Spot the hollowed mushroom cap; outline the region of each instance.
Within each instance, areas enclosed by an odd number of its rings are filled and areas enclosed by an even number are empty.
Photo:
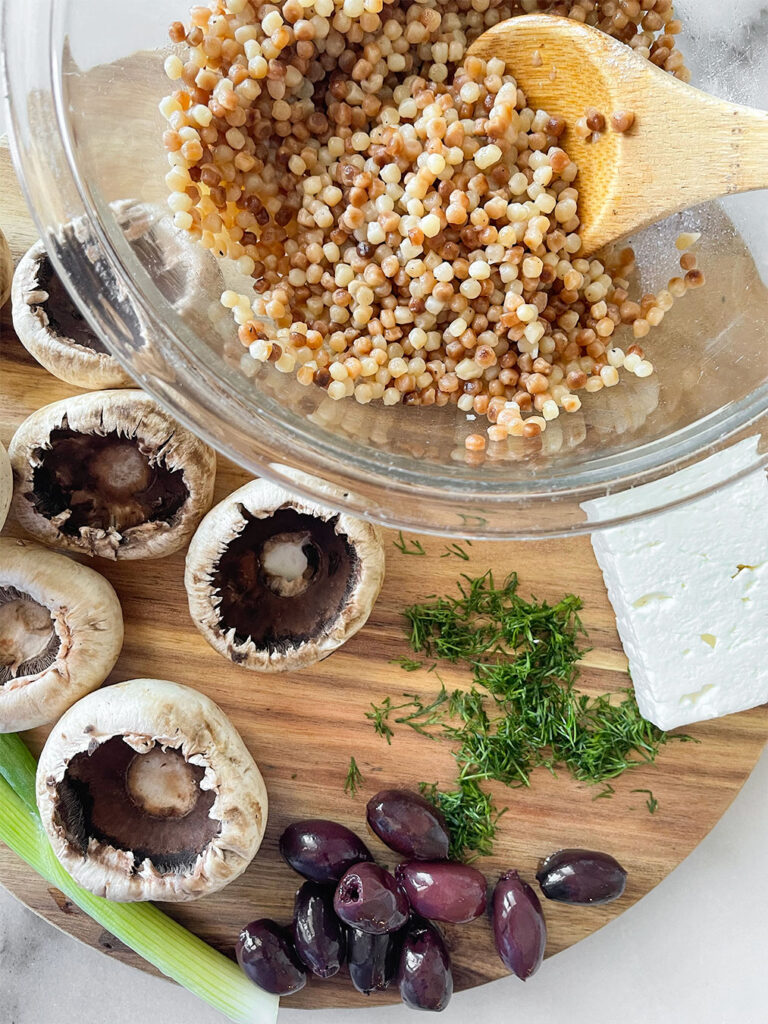
[[[2,443],[0,443],[0,530],[2,529],[6,520],[11,501],[13,490],[13,476],[9,457]]]
[[[0,231],[0,307],[4,306],[9,297],[11,290],[11,283],[13,275],[13,261],[8,243],[1,229]]]
[[[237,490],[209,512],[194,535],[187,554],[185,578],[191,617],[211,647],[240,666],[264,672],[288,671],[310,665],[333,653],[366,623],[384,579],[384,554],[381,533],[376,526],[301,499],[265,479],[256,479]],[[313,480],[314,491],[323,490],[331,507],[338,492],[332,487]]]
[[[53,721],[85,694],[101,685],[115,664],[123,643],[123,622],[120,604],[110,583],[94,570],[31,542],[0,538],[0,733],[29,729]]]
[[[40,756],[37,773],[37,801],[42,821],[57,858],[78,883],[95,894],[117,901],[188,901],[216,891],[241,875],[255,855],[264,835],[268,810],[267,795],[260,771],[232,723],[215,703],[196,690],[166,680],[134,679],[90,694],[71,708],[53,729]]]
[[[132,379],[89,326],[59,278],[42,243],[38,241],[27,252],[17,266],[12,285],[12,310],[14,329],[19,339],[35,360],[51,373],[70,384],[85,388],[107,388],[128,387],[133,384]]]
[[[96,389],[134,386],[134,381],[87,323],[56,273],[42,242],[37,242],[22,258],[14,276],[12,294],[14,327],[22,343],[36,360],[50,372],[64,381],[82,388]],[[164,206],[155,206],[129,199],[110,202],[110,208],[126,240],[149,271],[154,283],[177,312],[183,316],[198,303],[201,291],[219,291],[220,272],[211,256],[200,246],[190,243],[184,232],[175,228]],[[85,217],[76,219],[60,227],[50,239],[51,252],[63,252],[76,245],[91,263],[94,282],[99,280],[104,256]],[[153,356],[148,339],[145,320],[139,308],[121,287],[126,323],[133,335],[137,371],[151,371]]]
[[[9,451],[15,478],[13,508],[17,520],[33,537],[54,546],[111,559],[163,557],[184,546],[212,501],[216,463],[214,451],[171,418],[149,396],[138,390],[111,390],[78,395],[43,407],[23,422],[12,439]]]

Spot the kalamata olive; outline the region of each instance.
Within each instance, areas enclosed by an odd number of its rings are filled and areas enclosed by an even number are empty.
[[[364,932],[379,933],[396,931],[404,925],[408,917],[409,908],[407,900],[390,873],[378,865],[368,862],[363,862],[348,870],[338,884],[334,898],[335,913],[347,924]]]
[[[412,861],[398,865],[395,874],[396,880],[406,895],[411,906],[418,914],[427,919],[459,924],[468,922],[484,913],[487,901],[486,897],[487,885],[482,873],[468,865],[443,861],[432,862]]]
[[[626,885],[627,873],[613,857],[604,853],[580,849],[564,849],[553,854],[541,862],[536,876],[544,896],[555,901],[571,904],[603,904],[621,897]]]
[[[398,973],[398,984],[403,1002],[411,1008],[436,1011],[444,1010],[453,994],[453,983],[450,959],[441,935],[437,928],[429,922],[414,919],[407,929],[402,948]]]
[[[268,992],[282,996],[293,994],[303,988],[307,979],[306,971],[299,959],[287,932],[270,919],[260,919],[252,922],[243,929],[236,945],[236,954],[239,965],[248,977],[258,986]]]
[[[348,932],[348,968],[350,977],[355,988],[362,993],[367,995],[372,991],[386,989],[397,973],[403,934],[403,930],[391,933],[374,934],[351,928]]]
[[[523,980],[533,975],[540,965],[543,958],[547,938],[546,927],[540,903],[535,893],[529,885],[521,879],[515,870],[505,873],[496,886],[493,897],[493,929],[496,946],[502,960],[509,970]]]
[[[301,960],[315,976],[327,978],[336,974],[344,961],[346,945],[346,929],[336,916],[333,906],[333,889],[307,880],[297,892],[294,908],[293,934],[295,948]]]
[[[280,852],[289,865],[297,872],[310,880],[322,883],[337,883],[348,868],[363,861],[369,861],[373,859],[367,848],[357,835],[341,824],[325,820],[314,819],[297,822],[285,829],[279,841]]]
[[[367,804],[367,821],[374,833],[389,847],[409,859],[424,860],[442,860],[447,858],[450,840],[443,815],[436,807],[417,793],[401,789],[392,789],[379,792]]]

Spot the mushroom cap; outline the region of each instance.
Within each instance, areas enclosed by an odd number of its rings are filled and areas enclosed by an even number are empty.
[[[5,523],[10,505],[13,492],[13,476],[9,456],[1,442],[0,445],[0,529],[1,531]]]
[[[36,294],[45,289],[39,281],[41,263],[48,256],[42,242],[36,242],[20,261],[13,282],[13,323],[20,340],[34,358],[52,374],[77,387],[96,389],[134,386],[134,380],[109,351],[80,342],[50,323],[44,300]],[[201,291],[220,291],[220,273],[215,261],[203,247],[192,243],[184,232],[174,226],[166,207],[128,199],[110,202],[109,206],[128,243],[139,251],[140,260],[150,267],[153,279],[176,311],[184,316],[198,301]],[[52,245],[61,250],[78,245],[94,265],[94,274],[98,276],[104,256],[85,218],[78,218],[59,227]],[[151,372],[156,361],[141,308],[122,290],[123,296],[131,306],[137,371]],[[63,282],[57,286],[66,293]]]
[[[13,275],[13,262],[12,257],[8,243],[1,229],[0,232],[0,307],[4,306],[9,297],[11,290],[11,283]]]
[[[295,479],[310,480],[313,491],[329,496],[329,507],[318,505],[299,498],[266,479],[253,480],[229,495],[206,515],[190,543],[186,559],[185,582],[192,619],[209,644],[223,656],[249,669],[265,672],[283,672],[308,666],[329,656],[359,630],[367,621],[384,579],[384,551],[381,531],[377,526],[333,510],[332,504],[343,492],[333,486],[286,468]],[[222,628],[215,578],[218,563],[232,541],[238,537],[250,520],[267,518],[284,507],[334,524],[334,532],[346,539],[356,555],[356,576],[335,619],[303,642],[272,647],[258,646],[250,637],[244,642],[238,642],[235,628]]]
[[[55,376],[74,386],[93,389],[129,387],[135,383],[111,353],[97,350],[71,337],[65,336],[51,327],[41,299],[35,300],[41,289],[39,278],[41,261],[48,256],[42,241],[38,241],[28,250],[17,266],[12,285],[12,312],[14,329],[20,341],[38,363]]]
[[[13,508],[17,521],[35,538],[53,546],[110,559],[160,558],[183,547],[212,502],[215,478],[216,458],[215,451],[170,417],[151,397],[136,389],[91,392],[55,402],[36,411],[21,424],[11,441],[9,452],[15,478]],[[33,504],[35,470],[42,464],[41,450],[50,449],[50,433],[60,429],[99,436],[111,434],[134,439],[144,449],[151,464],[161,461],[169,471],[180,470],[188,493],[185,501],[170,520],[144,521],[119,533],[114,527],[81,526],[76,534],[65,534],[59,528],[70,514],[68,510],[49,520]]]
[[[0,588],[13,588],[49,610],[60,645],[53,662],[39,672],[12,679],[0,686],[0,732],[11,732],[29,729],[53,721],[84,695],[100,686],[115,664],[123,643],[123,623],[121,607],[112,585],[96,571],[65,556],[28,541],[0,537]]]
[[[190,901],[218,890],[242,874],[259,849],[265,830],[268,810],[267,792],[260,771],[233,724],[213,701],[196,690],[167,680],[135,679],[91,693],[67,711],[51,732],[39,759],[36,782],[38,810],[55,854],[68,872],[87,890],[114,901],[160,900],[165,901]],[[156,746],[177,750],[187,762],[205,769],[200,790],[213,790],[216,795],[208,816],[220,822],[220,830],[198,854],[190,871],[160,871],[148,857],[139,862],[131,850],[119,849],[90,837],[85,854],[71,843],[57,814],[58,800],[57,789],[75,755],[94,752],[113,737],[121,737],[140,754]]]

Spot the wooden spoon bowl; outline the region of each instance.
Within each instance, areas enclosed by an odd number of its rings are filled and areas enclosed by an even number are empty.
[[[526,15],[501,22],[479,36],[467,53],[488,60],[493,57],[502,58],[532,107],[566,119],[565,149],[580,169],[576,184],[579,191],[582,246],[580,255],[589,256],[608,243],[683,209],[717,197],[768,187],[768,113],[720,100],[680,81],[611,36],[569,18],[547,15]],[[592,107],[605,116],[606,128],[596,141],[582,140],[572,128]],[[636,116],[629,132],[619,133],[610,126],[613,113],[630,111]]]

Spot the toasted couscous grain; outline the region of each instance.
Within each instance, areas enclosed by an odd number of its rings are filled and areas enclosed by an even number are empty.
[[[635,257],[627,248],[609,260],[580,260],[577,167],[562,144],[567,125],[557,114],[531,108],[501,60],[465,59],[466,48],[486,29],[506,17],[544,9],[598,26],[685,82],[690,78],[673,40],[679,29],[671,0],[447,0],[434,6],[385,0],[216,0],[192,9],[189,30],[176,21],[169,30],[171,41],[186,47],[165,60],[166,74],[180,87],[159,104],[169,126],[163,137],[172,169],[166,177],[175,224],[253,279],[256,297],[225,291],[220,301],[232,311],[240,340],[254,358],[325,389],[330,398],[398,405],[447,405],[489,419],[488,438],[536,437],[561,413],[580,409],[579,390],[594,392],[617,385],[620,369],[641,377],[653,373],[652,363],[613,340],[623,327],[644,338],[679,298],[704,281],[691,248],[699,236],[685,234],[678,240],[684,277],[674,277],[660,293],[635,302],[627,295]],[[572,129],[596,140],[607,125],[606,116],[592,108]],[[632,128],[634,113],[621,110],[609,119],[615,132]],[[485,437],[470,433],[465,440],[467,455],[485,450]]]

